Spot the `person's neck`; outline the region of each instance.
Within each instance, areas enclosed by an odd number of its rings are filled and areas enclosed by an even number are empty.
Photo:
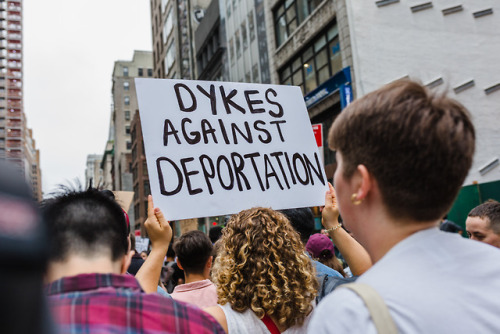
[[[204,275],[205,274],[186,274],[185,272],[185,283],[191,283],[201,281],[209,278]]]
[[[74,276],[82,274],[98,273],[99,274],[121,274],[121,266],[120,262],[113,262],[108,256],[104,256],[96,258],[88,258],[80,256],[69,256],[66,260],[55,262],[49,262],[46,278],[46,283],[50,283],[64,277]]]
[[[369,254],[374,264],[382,258],[386,254],[397,244],[403,240],[417,232],[437,226],[439,223],[438,219],[435,221],[421,222],[409,220],[396,220],[384,215],[385,217],[380,216],[373,219],[369,219],[373,222],[367,225],[363,232],[362,242],[360,241]]]

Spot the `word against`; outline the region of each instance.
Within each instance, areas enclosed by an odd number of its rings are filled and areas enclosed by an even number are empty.
[[[136,86],[151,189],[155,202],[170,220],[230,214],[255,206],[264,206],[276,209],[295,207],[321,205],[327,188],[325,175],[301,92],[298,87],[252,84],[136,78]]]

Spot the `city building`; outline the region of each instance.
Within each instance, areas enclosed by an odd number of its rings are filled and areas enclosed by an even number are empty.
[[[103,172],[100,166],[103,159],[103,155],[95,154],[88,154],[87,157],[85,176],[85,182],[86,188],[91,186],[95,188],[100,188],[103,184],[104,181],[103,176]]]
[[[33,186],[33,194],[37,200],[41,199],[41,185],[39,156],[39,151],[36,149],[31,130],[27,128],[23,104],[23,51],[22,0],[1,0],[0,5],[0,159],[5,159],[17,165],[26,178]]]
[[[154,77],[159,78],[170,78],[195,79],[196,75],[194,45],[194,33],[202,19],[210,2],[209,0],[150,0],[152,30],[153,52]]]
[[[138,108],[134,78],[143,77],[152,77],[153,73],[151,52],[147,51],[134,51],[133,59],[130,61],[116,61],[114,65],[112,89],[112,117],[110,129],[110,135],[113,134],[113,152],[112,150],[113,162],[111,172],[113,183],[112,190],[131,191],[133,190],[131,151],[132,145],[130,133],[132,115]]]
[[[147,200],[147,196],[151,193],[149,185],[149,180],[142,133],[139,111],[136,110],[132,119],[131,126],[131,136],[132,148],[131,153],[132,163],[133,185],[134,196],[133,201],[135,226],[135,230],[140,230],[142,236],[146,236],[146,232],[143,224],[147,217],[147,211],[148,205]]]
[[[265,83],[271,83],[270,60],[268,33],[269,28],[268,23],[270,15],[267,0],[224,0],[219,1],[221,29],[227,42],[226,49],[226,58],[223,77],[225,81],[240,82]]]
[[[220,17],[219,0],[212,0],[203,18],[195,32],[196,75],[197,80],[223,81],[225,72],[224,61],[227,57],[225,52],[226,48],[225,31],[221,25]]]
[[[463,225],[470,209],[491,198],[500,200],[500,134],[496,117],[500,103],[500,64],[497,56],[500,51],[500,2],[488,0],[466,0],[458,2],[442,1],[417,2],[406,0],[381,0],[368,4],[352,1],[346,1],[346,12],[349,24],[350,43],[352,52],[352,67],[355,80],[355,93],[358,98],[382,85],[401,78],[408,78],[418,80],[436,92],[446,91],[448,95],[460,101],[471,113],[471,117],[476,129],[476,151],[472,167],[456,202],[447,218]]]

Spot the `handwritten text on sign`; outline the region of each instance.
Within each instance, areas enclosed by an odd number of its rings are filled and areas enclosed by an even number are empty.
[[[152,193],[156,206],[160,207],[168,219],[172,220],[228,214],[255,206],[264,206],[276,209],[319,205],[323,204],[326,180],[301,92],[298,87],[252,84],[160,79],[135,79]]]

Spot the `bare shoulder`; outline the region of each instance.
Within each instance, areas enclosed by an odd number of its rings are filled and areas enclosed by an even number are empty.
[[[217,306],[213,306],[205,308],[203,310],[217,320],[222,327],[226,333],[228,333],[228,329],[226,317],[224,312],[220,306],[216,305]]]

